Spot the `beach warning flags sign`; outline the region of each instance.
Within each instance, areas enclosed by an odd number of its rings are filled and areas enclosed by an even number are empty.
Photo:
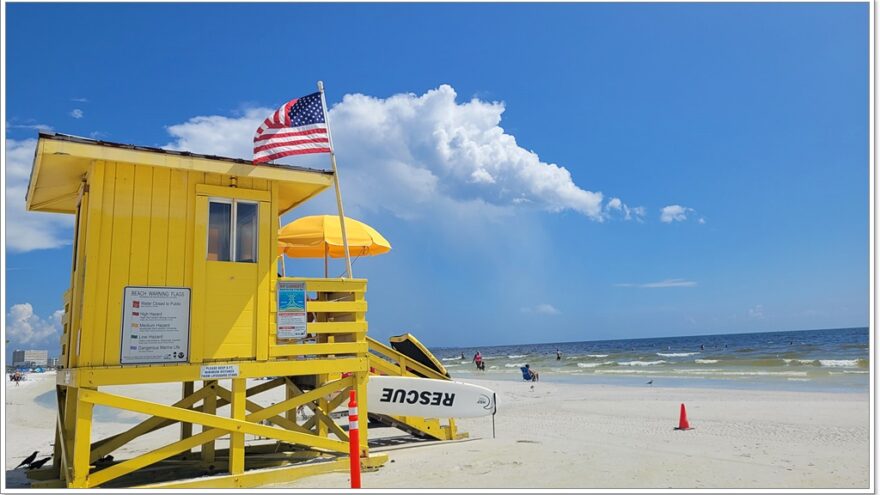
[[[686,409],[684,404],[682,403],[680,407],[680,413],[679,426],[673,429],[678,430],[688,430],[693,429],[689,425]]]

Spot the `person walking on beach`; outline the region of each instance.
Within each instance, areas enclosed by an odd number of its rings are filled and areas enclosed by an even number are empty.
[[[482,356],[480,352],[481,351],[477,351],[472,360],[475,363],[478,370],[482,370],[484,369],[482,363]]]

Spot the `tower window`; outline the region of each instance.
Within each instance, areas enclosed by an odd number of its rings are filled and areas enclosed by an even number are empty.
[[[207,256],[208,261],[228,261],[256,263],[258,247],[258,203],[220,198],[211,198],[209,202],[209,210]]]

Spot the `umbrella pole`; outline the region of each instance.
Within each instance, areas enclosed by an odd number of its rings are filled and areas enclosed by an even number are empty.
[[[324,274],[325,278],[329,277],[328,273],[329,271],[328,260],[329,248],[329,244],[325,243],[324,264]]]
[[[327,128],[328,140],[332,170],[334,175],[334,181],[339,218],[345,253],[347,278],[353,278],[351,262],[348,241],[346,233],[345,220],[341,194],[341,190],[339,177],[330,129],[329,116],[327,110],[324,93],[323,82],[318,80],[318,89],[321,94],[321,98],[325,121]]]

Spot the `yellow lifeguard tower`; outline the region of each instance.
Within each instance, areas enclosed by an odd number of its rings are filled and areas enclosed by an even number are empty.
[[[27,196],[27,210],[76,215],[70,288],[64,295],[65,309],[57,393],[58,411],[52,468],[33,472],[34,486],[85,488],[104,486],[244,487],[281,482],[316,473],[348,469],[348,435],[330,416],[354,388],[362,402],[359,424],[361,461],[367,467],[382,465],[388,456],[368,453],[366,388],[373,347],[392,359],[375,363],[388,373],[407,374],[421,366],[366,338],[366,279],[280,278],[276,263],[279,217],[334,184],[331,172],[276,165],[255,166],[249,161],[98,141],[54,133],[40,133]],[[108,438],[92,440],[93,408],[97,405],[148,415],[149,419]],[[174,441],[128,459],[111,458],[110,454],[135,439],[177,423],[180,429]],[[171,404],[124,395],[127,385],[179,382],[181,398]],[[412,419],[411,423],[438,438],[454,438],[454,424],[441,427]],[[163,482],[161,467],[173,466],[175,473],[209,477]],[[285,391],[280,403],[260,403],[258,395],[278,387]],[[312,412],[309,419],[300,423],[296,411],[304,406]],[[215,448],[215,440],[229,435],[229,449]],[[217,408],[229,405],[229,416],[217,416]],[[246,436],[270,441],[246,445]],[[306,307],[317,317],[306,325]],[[113,394],[101,389],[113,385]]]

